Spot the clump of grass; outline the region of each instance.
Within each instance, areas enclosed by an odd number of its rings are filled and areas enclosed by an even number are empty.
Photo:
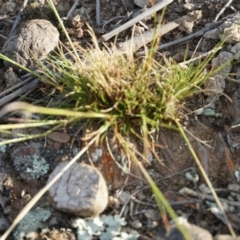
[[[47,71],[44,67],[42,80],[53,85],[64,98],[61,106],[76,111],[85,112],[106,113],[112,116],[111,120],[112,125],[118,129],[121,133],[128,133],[141,126],[145,120],[150,129],[157,129],[163,124],[170,124],[176,117],[181,117],[180,112],[183,102],[182,100],[199,90],[199,86],[204,82],[205,78],[198,67],[191,66],[188,68],[183,68],[167,59],[161,64],[151,57],[136,59],[131,53],[122,55],[116,48],[110,49],[100,49],[94,37],[94,46],[89,49],[78,49],[81,54],[81,60],[66,58],[64,54],[58,54],[48,59],[48,65],[52,69]]]

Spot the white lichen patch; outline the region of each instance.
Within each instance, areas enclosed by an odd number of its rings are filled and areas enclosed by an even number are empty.
[[[35,210],[31,211],[21,220],[16,229],[13,235],[15,240],[24,239],[24,237],[26,237],[31,233],[37,231],[38,229],[45,228],[46,226],[45,222],[50,218],[51,214],[52,213],[48,210],[38,207]]]
[[[33,158],[32,168],[30,168],[28,167],[26,171],[31,174],[31,175],[34,179],[38,179],[40,177],[44,175],[48,172],[49,168],[49,164],[47,164],[46,160],[43,158],[35,154],[34,153]]]
[[[101,156],[102,158],[103,153],[103,149],[101,148],[96,148],[94,152],[91,153],[91,157],[93,162],[95,162],[99,160],[100,160]]]
[[[123,227],[127,224],[124,218],[122,218],[118,215],[113,215],[115,216],[109,215],[104,215],[100,217],[81,219],[83,218],[77,218],[72,221],[72,227],[77,228],[77,236],[78,240],[82,240],[83,239],[87,240],[91,240],[97,237],[101,240],[114,240],[112,239],[133,240],[138,239],[139,236],[136,231],[130,230],[126,231]]]
[[[49,169],[49,165],[46,160],[41,155],[41,151],[42,145],[38,143],[32,142],[27,144],[23,144],[16,148],[11,152],[11,158],[13,162],[13,164],[17,172],[20,174],[21,178],[27,181],[34,179],[38,179],[39,178],[47,173]]]
[[[0,147],[0,151],[1,153],[5,153],[6,151],[6,145],[1,145]]]

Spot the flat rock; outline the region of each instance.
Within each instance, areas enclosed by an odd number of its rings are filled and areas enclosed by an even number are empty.
[[[135,5],[136,5],[141,8],[143,8],[148,5],[150,5],[151,1],[152,0],[134,0]],[[153,0],[154,4],[158,3],[162,0]]]
[[[49,167],[49,165],[44,157],[42,157],[41,152],[42,145],[38,143],[32,142],[31,143],[25,144],[21,144],[12,151],[10,155],[11,157],[12,162],[15,169],[19,174],[23,180],[28,181],[35,179],[39,179],[39,178],[48,173]]]
[[[0,231],[6,231],[8,229],[9,225],[9,223],[7,219],[3,217],[0,217]]]
[[[106,207],[108,203],[108,191],[106,183],[103,177],[99,171],[92,167],[88,165],[81,163],[74,163],[63,175],[49,190],[49,194],[50,200],[53,206],[57,209],[61,211],[73,214],[78,216],[85,217],[96,216],[103,212]],[[69,162],[62,162],[54,170],[49,177],[48,182],[50,182]]]
[[[34,64],[33,63],[32,59],[36,59],[41,60],[43,59],[57,46],[59,38],[59,33],[57,29],[48,21],[43,19],[34,19],[36,20],[31,20],[26,23],[20,30],[15,32],[12,37],[9,38],[5,43],[2,49],[1,53],[20,64],[28,67]],[[4,61],[5,67],[10,67],[17,68],[8,62]]]
[[[192,239],[197,240],[213,240],[213,238],[210,232],[205,229],[198,226],[197,225],[188,223],[185,219],[182,219],[180,218],[181,225],[185,227],[185,228],[188,232],[192,238]],[[182,235],[178,228],[177,228],[175,224],[173,224],[163,238],[163,239],[167,240],[171,240],[176,239],[181,240],[185,239]]]
[[[221,235],[216,235],[214,238],[214,240],[233,240],[236,239],[231,236],[232,235],[227,235],[223,234]]]

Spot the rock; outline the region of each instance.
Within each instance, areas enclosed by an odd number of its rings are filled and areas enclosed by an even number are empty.
[[[144,213],[144,214],[146,218],[151,220],[156,221],[160,220],[161,217],[159,211],[152,209],[147,209]]]
[[[186,229],[192,238],[192,239],[197,240],[212,240],[213,238],[210,232],[205,229],[193,224],[188,223],[185,219],[180,218],[181,225],[183,225]],[[184,239],[181,233],[178,229],[174,223],[170,228],[168,232],[166,234],[164,239],[169,240],[175,239],[182,240]]]
[[[130,223],[131,227],[135,229],[141,229],[143,226],[141,222],[137,219],[131,222]]]
[[[6,218],[2,217],[0,217],[0,230],[1,232],[7,230],[9,226],[9,223]]]
[[[236,44],[231,48],[231,51],[234,55],[234,59],[238,61],[240,60],[240,42]]]
[[[141,8],[143,8],[149,4],[150,0],[134,0],[135,5],[136,5]]]
[[[59,38],[59,33],[57,29],[48,21],[43,19],[36,19],[27,22],[19,31],[14,33],[12,37],[6,41],[2,49],[1,53],[20,64],[28,67],[34,64],[32,59],[36,59],[41,60],[43,59],[57,46]],[[12,64],[8,62],[4,61],[5,68],[11,66],[16,69],[18,68]]]
[[[136,5],[141,8],[143,8],[151,3],[151,0],[134,0],[135,5]],[[158,3],[162,0],[153,0],[154,4]]]
[[[214,76],[209,78],[204,84],[204,93],[207,97],[208,95],[207,102],[217,101],[223,92],[224,92],[225,88],[225,80],[223,76],[221,75],[216,75]]]
[[[53,206],[57,209],[61,211],[73,214],[78,216],[85,217],[96,216],[103,212],[106,207],[108,203],[108,191],[106,183],[103,177],[99,171],[92,167],[88,165],[81,163],[74,163],[63,175],[49,190],[49,194],[50,200]],[[49,177],[48,182],[50,182],[69,162],[62,162],[54,170]]]
[[[206,39],[219,40],[219,33],[217,28],[214,28],[214,29],[208,31],[202,36]]]
[[[131,198],[131,196],[129,192],[123,191],[122,191],[117,198],[120,202],[122,205],[127,205],[129,202]]]
[[[222,235],[216,235],[214,238],[214,240],[234,240],[234,238],[230,235],[224,234],[220,234]]]
[[[222,24],[218,27],[218,30],[220,39],[226,41],[226,43],[235,44],[239,42],[240,40],[240,27],[239,23],[240,19],[240,14],[238,13],[232,18],[228,19]]]
[[[26,181],[29,181],[33,179],[37,179],[41,177],[47,173],[49,169],[49,165],[46,161],[41,155],[41,151],[42,145],[38,143],[32,142],[27,144],[29,145],[23,144],[19,145],[19,147],[15,148],[11,153],[11,158],[16,171],[20,174],[21,178]]]
[[[6,82],[6,88],[9,88],[17,84],[21,81],[18,77],[16,73],[14,72],[12,68],[8,68],[4,74],[4,78]]]
[[[225,51],[221,51],[215,58],[213,58],[211,63],[213,70],[214,70],[224,65],[224,69],[223,67],[219,72],[218,70],[218,75],[221,75],[225,77],[230,73],[232,65],[231,66],[231,61],[233,57],[233,54],[229,52]]]
[[[202,18],[202,11],[198,10],[190,12],[188,14],[182,17],[180,21],[179,30],[183,31],[189,34],[192,33],[194,25]]]

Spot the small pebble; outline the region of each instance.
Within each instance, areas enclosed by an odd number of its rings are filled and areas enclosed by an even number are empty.
[[[159,211],[157,210],[151,209],[149,209],[145,211],[144,214],[145,217],[151,220],[156,221],[160,220],[161,217]]]
[[[120,202],[120,203],[124,205],[129,203],[131,197],[130,193],[126,192],[127,191],[122,191],[118,197],[117,198]]]
[[[139,220],[135,220],[132,222],[130,222],[131,227],[135,229],[139,229],[142,228],[142,224]]]
[[[61,211],[83,217],[93,217],[98,215],[106,209],[108,202],[108,191],[106,183],[101,173],[97,169],[92,167],[89,165],[81,163],[74,163],[62,176],[49,190],[50,201],[55,208]],[[48,181],[49,182],[70,162],[61,162],[50,175]]]
[[[0,231],[4,231],[8,229],[9,225],[9,223],[6,218],[2,217],[0,217]]]
[[[234,240],[234,238],[230,235],[222,234],[220,235],[216,235],[214,238],[214,240]]]

